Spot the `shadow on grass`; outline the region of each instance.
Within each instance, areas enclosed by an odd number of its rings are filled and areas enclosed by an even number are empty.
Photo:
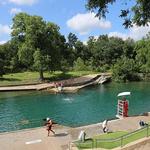
[[[22,81],[20,79],[14,78],[0,78],[0,81]]]
[[[66,73],[62,73],[58,74],[54,74],[54,76],[46,78],[44,78],[44,80],[49,81],[55,81],[58,80],[56,81],[63,80],[72,78],[79,77],[77,75],[73,75]]]
[[[93,140],[92,138],[88,138],[87,140],[86,138],[84,142],[80,141],[77,141],[75,142],[76,146],[80,149],[85,149],[94,148],[94,147],[93,143],[94,145]]]

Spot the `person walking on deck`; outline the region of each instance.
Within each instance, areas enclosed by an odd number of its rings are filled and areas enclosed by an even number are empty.
[[[46,128],[48,132],[48,137],[50,133],[50,130],[55,136],[55,133],[52,129],[53,122],[52,121],[50,118],[47,118]]]

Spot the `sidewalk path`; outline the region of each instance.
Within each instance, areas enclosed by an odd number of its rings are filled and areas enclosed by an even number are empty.
[[[77,140],[79,133],[81,130],[85,130],[86,133],[89,137],[103,133],[102,132],[102,130],[101,123],[97,123],[99,124],[96,124],[74,128],[67,127],[61,126],[58,125],[54,127],[56,134],[54,137],[51,133],[51,137],[47,137],[47,132],[44,127],[19,131],[8,133],[4,133],[0,134],[0,150],[67,150],[69,142],[71,142],[75,140]],[[117,120],[109,121],[108,124],[110,130],[114,132],[115,131],[125,130],[126,131],[133,131],[139,128],[139,124],[138,124],[140,120],[143,120],[147,122],[150,122],[150,116],[138,116],[134,117],[129,117],[121,120]]]

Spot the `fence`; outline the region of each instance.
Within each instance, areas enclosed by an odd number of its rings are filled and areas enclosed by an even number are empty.
[[[129,143],[145,137],[149,137],[150,135],[150,125],[146,125],[146,126],[133,132],[129,133],[117,138],[111,139],[88,139],[87,141],[83,142],[77,141],[73,143],[78,147],[79,150],[81,149],[85,149],[90,148],[90,149],[101,148],[112,149],[118,147],[122,147]]]

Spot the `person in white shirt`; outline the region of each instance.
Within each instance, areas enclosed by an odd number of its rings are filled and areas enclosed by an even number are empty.
[[[104,134],[105,133],[109,132],[108,131],[108,128],[107,123],[108,125],[108,120],[104,120],[106,121],[103,121],[102,126]]]

